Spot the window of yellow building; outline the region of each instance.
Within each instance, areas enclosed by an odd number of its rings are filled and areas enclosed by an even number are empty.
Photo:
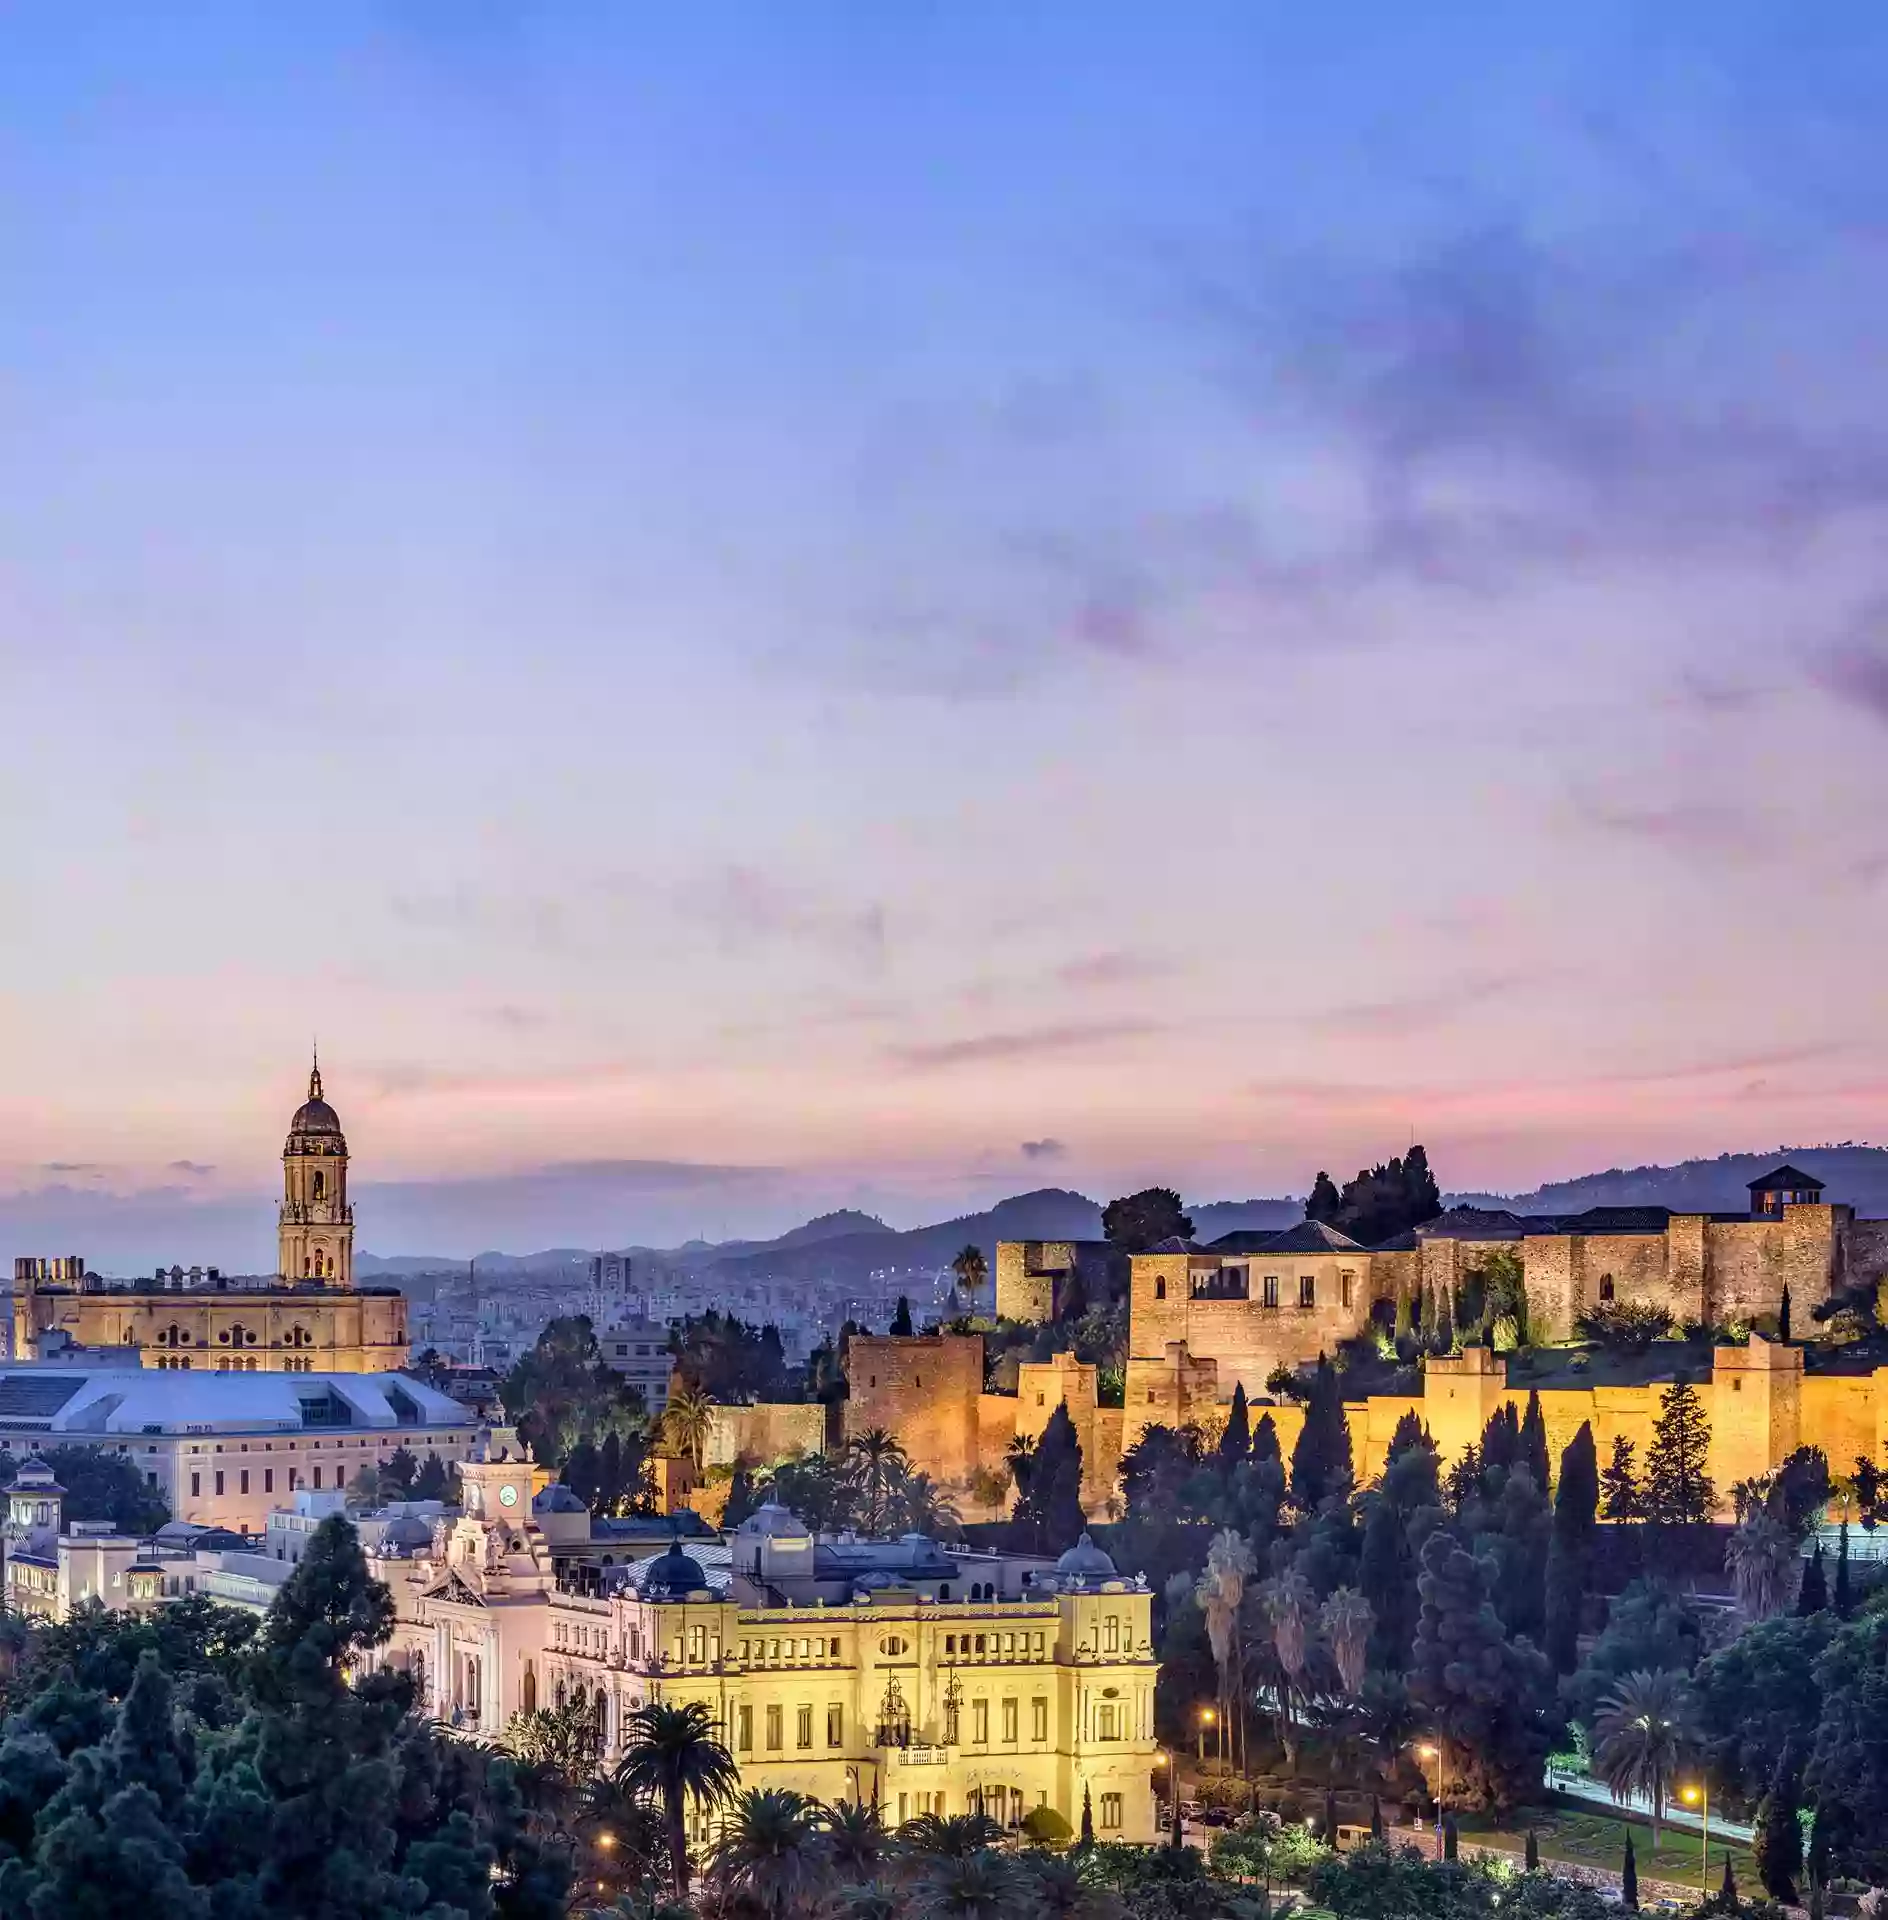
[[[972,1703],[972,1739],[974,1744],[987,1744],[989,1736],[988,1727],[988,1700],[979,1699]]]
[[[1014,1698],[1003,1700],[1001,1704],[1001,1716],[1002,1738],[1005,1743],[1014,1744],[1018,1739],[1019,1704]]]
[[[782,1748],[782,1708],[778,1705],[768,1705],[765,1710],[765,1738],[766,1750],[770,1752],[779,1752]]]
[[[1118,1616],[1111,1614],[1105,1617],[1103,1624],[1103,1647],[1105,1652],[1119,1652],[1119,1625]]]
[[[1122,1823],[1122,1796],[1118,1793],[1103,1793],[1100,1797],[1100,1825],[1103,1830],[1120,1830]]]
[[[1037,1697],[1032,1700],[1032,1739],[1038,1743],[1045,1743],[1048,1737],[1048,1702],[1046,1697]]]
[[[843,1746],[843,1707],[838,1704],[829,1705],[827,1712],[827,1744],[831,1749]]]
[[[796,1744],[800,1750],[809,1750],[813,1744],[813,1708],[809,1705],[801,1705],[797,1711]]]
[[[753,1715],[752,1706],[744,1705],[738,1708],[737,1717],[737,1751],[744,1753],[752,1751]]]

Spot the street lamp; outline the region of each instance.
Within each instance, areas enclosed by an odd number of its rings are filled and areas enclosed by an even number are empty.
[[[1443,1844],[1442,1765],[1442,1751],[1439,1743],[1418,1743],[1414,1750],[1419,1758],[1424,1761],[1434,1760],[1436,1767],[1435,1802],[1436,1807],[1435,1824],[1436,1842],[1435,1849],[1438,1860],[1442,1857]]]
[[[1701,1838],[1701,1891],[1708,1897],[1708,1879],[1709,1875],[1708,1854],[1709,1813],[1707,1785],[1701,1783],[1684,1785],[1680,1791],[1680,1799],[1687,1806],[1700,1807],[1702,1817]]]
[[[1153,1765],[1167,1768],[1170,1788],[1170,1817],[1177,1827],[1179,1786],[1177,1768],[1173,1765],[1171,1752],[1164,1746],[1157,1749],[1153,1759]]]
[[[1211,1706],[1200,1709],[1198,1722],[1199,1760],[1203,1766],[1205,1757],[1206,1728],[1216,1722],[1216,1712]]]

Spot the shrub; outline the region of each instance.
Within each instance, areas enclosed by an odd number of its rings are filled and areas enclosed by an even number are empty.
[[[1642,1351],[1670,1333],[1671,1318],[1663,1308],[1644,1302],[1615,1301],[1602,1304],[1583,1316],[1579,1324],[1584,1336],[1607,1348],[1620,1351]]]

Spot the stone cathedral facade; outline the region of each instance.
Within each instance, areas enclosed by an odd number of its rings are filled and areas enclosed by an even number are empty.
[[[282,1154],[283,1188],[278,1213],[278,1274],[260,1283],[232,1281],[214,1268],[174,1267],[134,1281],[108,1280],[88,1271],[81,1256],[15,1260],[13,1342],[15,1358],[34,1359],[50,1341],[85,1348],[135,1348],[143,1366],[168,1371],[366,1373],[397,1369],[408,1357],[407,1302],[397,1287],[357,1287],[354,1270],[354,1215],[348,1189],[349,1151],[338,1113],[325,1099],[318,1061],[311,1070],[306,1099],[292,1117]]]

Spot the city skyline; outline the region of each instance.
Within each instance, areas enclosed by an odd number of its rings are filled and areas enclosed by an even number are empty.
[[[1887,401],[1876,329],[1887,39],[1860,8],[1784,24],[1761,6],[1523,21],[1471,6],[1439,26],[1378,5],[1307,19],[1212,7],[1154,25],[1064,10],[873,29],[871,9],[732,9],[710,18],[400,4],[89,19],[47,9],[0,25],[0,204],[23,297],[1,311],[0,639],[11,717],[0,872],[0,1218],[194,1221],[165,1257],[210,1259],[272,1180],[273,1139],[313,1033],[362,1167],[363,1245],[392,1252],[371,1225],[376,1184],[441,1207],[476,1182],[501,1245],[557,1207],[652,1240],[761,1231],[849,1203],[911,1225],[1043,1184],[1105,1194],[1158,1180],[1206,1197],[1292,1192],[1424,1140],[1446,1187],[1512,1189],[1605,1166],[1879,1132],[1888,1012],[1876,961],[1888,881]]]

